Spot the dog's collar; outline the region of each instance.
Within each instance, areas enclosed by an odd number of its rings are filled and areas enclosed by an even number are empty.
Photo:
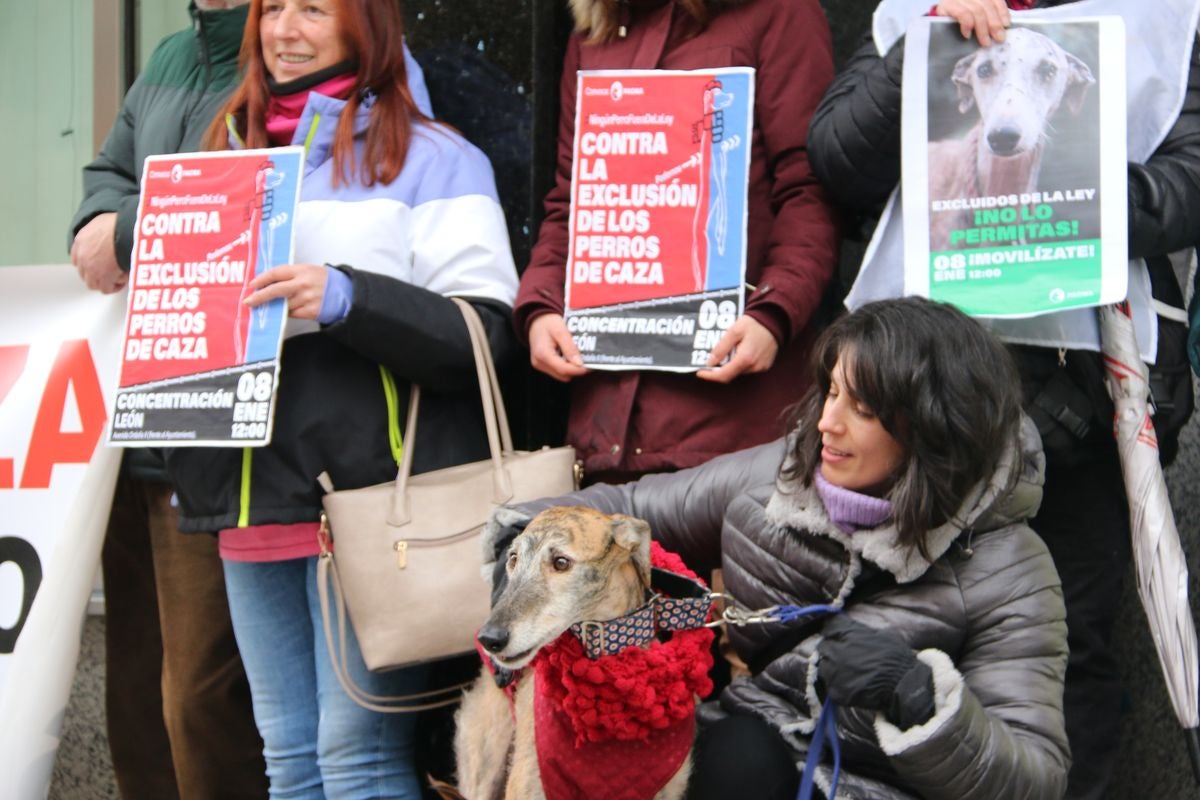
[[[705,626],[713,604],[712,594],[702,583],[682,575],[654,567],[651,572],[651,597],[645,604],[627,615],[606,621],[585,621],[572,625],[570,630],[582,643],[586,656],[590,659],[616,654],[628,647],[639,647],[655,640],[660,632],[697,629]]]

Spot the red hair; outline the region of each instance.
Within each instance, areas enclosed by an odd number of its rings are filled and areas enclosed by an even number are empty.
[[[396,179],[405,161],[413,118],[422,118],[409,93],[403,46],[403,21],[398,0],[335,0],[341,36],[350,56],[358,62],[356,80],[337,125],[332,150],[335,183],[350,180],[357,166],[364,185],[387,184]],[[269,96],[268,75],[261,49],[260,26],[263,0],[252,0],[238,58],[244,76],[235,91],[207,129],[203,141],[204,150],[227,150],[229,134],[226,119],[231,118],[246,148],[269,147],[265,126]],[[357,165],[354,151],[354,118],[368,92],[375,94],[361,165]]]

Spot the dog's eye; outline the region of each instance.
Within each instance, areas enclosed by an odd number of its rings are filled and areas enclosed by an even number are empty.
[[[510,570],[515,569],[517,565],[518,555],[514,552],[509,554],[507,561],[507,568]]]
[[[1056,66],[1051,63],[1044,62],[1039,64],[1035,71],[1039,79],[1046,82],[1053,80],[1056,75],[1058,70]]]
[[[986,79],[992,77],[995,71],[991,61],[984,61],[977,69],[977,76],[982,79]]]
[[[555,556],[551,563],[556,572],[566,572],[572,567],[573,563],[570,558],[563,556]]]

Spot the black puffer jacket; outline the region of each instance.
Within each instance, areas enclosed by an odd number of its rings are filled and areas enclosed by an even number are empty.
[[[1027,425],[1021,454],[1012,448],[989,481],[976,488],[957,514],[962,523],[948,523],[927,534],[931,565],[913,547],[898,547],[892,525],[845,535],[831,523],[815,489],[775,484],[785,452],[783,440],[719,458],[699,467],[672,474],[652,475],[623,486],[598,485],[568,496],[521,506],[529,514],[554,504],[581,504],[647,519],[656,538],[700,573],[721,565],[728,591],[748,608],[842,602],[852,618],[903,637],[933,669],[937,711],[927,723],[901,731],[880,715],[856,709],[840,709],[838,720],[844,771],[838,796],[881,798],[909,796],[963,800],[1062,797],[1069,760],[1061,703],[1067,652],[1063,605],[1058,577],[1044,544],[1025,523],[1040,504],[1043,461],[1035,432]],[[820,707],[813,685],[822,620],[749,627],[729,631],[737,652],[752,667],[752,678],[735,680],[704,714],[753,713],[772,723],[803,753]]]
[[[839,205],[875,217],[900,179],[901,82],[905,40],[900,40],[881,58],[869,34],[829,87],[811,121],[808,141],[810,162],[816,175]],[[1193,46],[1187,90],[1179,117],[1160,147],[1145,164],[1129,164],[1129,258],[1157,257],[1195,244],[1200,231],[1200,52]],[[1062,5],[1053,1],[1040,3],[1038,7]]]
[[[809,157],[813,170],[832,197],[847,210],[856,215],[867,239],[884,204],[899,181],[901,165],[901,85],[905,42],[902,38],[881,58],[869,34],[827,90],[812,119],[808,139]],[[1200,51],[1193,44],[1187,88],[1180,114],[1162,144],[1145,164],[1128,164],[1128,210],[1129,258],[1146,258],[1156,299],[1182,309],[1184,301],[1167,256],[1200,242]],[[1165,464],[1173,458],[1178,432],[1190,412],[1190,387],[1181,340],[1187,333],[1179,323],[1160,321],[1159,369],[1152,376],[1155,404],[1168,413],[1158,418],[1161,455]],[[1103,383],[1104,370],[1097,352],[1069,351],[1065,357],[1066,374],[1086,399],[1079,409],[1091,406],[1091,433],[1068,453],[1046,444],[1054,463],[1062,456],[1068,463],[1098,449],[1111,449],[1113,442],[1110,430],[1113,408]],[[1027,410],[1034,408],[1034,399],[1059,366],[1059,355],[1053,347],[1014,347],[1021,374]],[[1037,7],[1064,5],[1058,0],[1048,0]]]

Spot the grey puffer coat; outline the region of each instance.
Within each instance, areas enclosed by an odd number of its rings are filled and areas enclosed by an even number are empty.
[[[673,474],[652,475],[622,486],[598,485],[567,496],[520,506],[528,514],[556,504],[581,504],[647,519],[657,540],[701,573],[721,565],[727,590],[746,608],[837,602],[857,621],[901,635],[933,669],[936,710],[929,722],[901,731],[876,712],[839,708],[838,733],[842,748],[843,774],[837,797],[917,797],[968,800],[991,798],[1060,798],[1070,761],[1062,713],[1062,691],[1067,654],[1065,616],[1058,577],[1044,544],[1025,523],[1041,503],[1043,460],[1036,435],[1027,421],[1020,454],[1014,446],[989,481],[973,490],[955,520],[927,533],[931,565],[913,548],[900,547],[891,524],[846,535],[831,523],[815,489],[780,483],[776,477],[786,454],[783,440],[714,459],[705,465]],[[735,680],[716,702],[702,707],[701,718],[750,712],[772,723],[794,746],[802,762],[820,705],[814,686],[822,620],[731,629],[731,638],[738,654],[751,666],[752,677]],[[817,784],[827,783],[828,771],[822,767]]]

